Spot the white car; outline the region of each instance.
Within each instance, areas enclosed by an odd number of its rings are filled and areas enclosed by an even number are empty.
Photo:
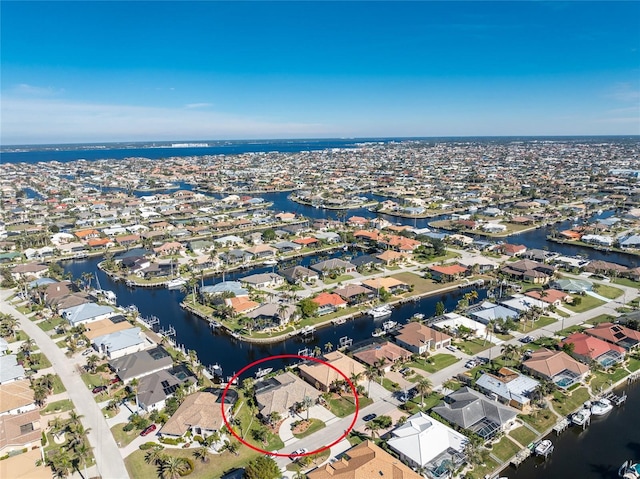
[[[457,349],[455,346],[449,345],[445,347],[447,350],[454,352],[458,350]]]

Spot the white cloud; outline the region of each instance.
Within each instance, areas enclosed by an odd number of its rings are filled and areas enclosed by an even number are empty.
[[[64,91],[50,86],[46,87],[36,86],[23,83],[15,85],[12,89],[12,93],[19,96],[46,97],[48,97],[59,94]]]
[[[615,100],[623,102],[636,102],[640,101],[640,91],[630,83],[625,82],[621,82],[614,85],[611,90],[607,96]]]
[[[185,105],[185,108],[192,109],[205,108],[213,106],[213,104],[211,103],[206,103],[202,102],[204,103],[193,103]]]
[[[57,143],[95,141],[125,141],[168,140],[186,138],[280,138],[324,135],[330,133],[325,125],[258,118],[244,117],[195,108],[165,108],[124,105],[110,105],[95,103],[81,103],[51,98],[24,98],[14,96],[3,98],[1,105],[1,140],[2,144]]]

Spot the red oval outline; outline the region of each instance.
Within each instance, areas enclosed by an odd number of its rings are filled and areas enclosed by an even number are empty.
[[[284,354],[271,356],[254,361],[243,368],[230,379],[227,385],[224,389],[221,398],[221,407],[223,420],[230,433],[244,445],[258,452],[272,456],[283,457],[296,457],[307,456],[317,454],[330,448],[338,443],[346,437],[354,427],[358,417],[359,407],[359,401],[356,387],[348,377],[340,370],[327,362],[314,357],[291,354]],[[304,360],[310,360],[327,366],[333,369],[344,378],[352,390],[355,400],[355,410],[354,417],[350,425],[338,439],[331,443],[319,449],[302,454],[291,454],[277,453],[261,449],[247,442],[236,433],[228,421],[224,408],[225,398],[230,387],[239,377],[243,373],[252,367],[265,362],[276,359],[284,359],[287,358],[296,358]]]

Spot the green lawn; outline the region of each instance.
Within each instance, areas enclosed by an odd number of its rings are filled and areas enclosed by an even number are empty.
[[[529,321],[523,322],[518,323],[518,331],[524,333],[529,332],[533,330],[542,328],[551,324],[556,323],[557,319],[551,317],[545,316],[540,316],[533,324],[533,328]]]
[[[59,316],[54,316],[53,318],[42,321],[38,323],[38,327],[44,331],[46,332],[54,329],[60,324],[65,321],[64,319]]]
[[[424,396],[424,401],[420,407],[421,400],[421,396],[417,395],[412,399],[406,402],[404,408],[410,414],[414,414],[420,411],[428,411],[437,405],[441,402],[444,396],[438,393],[432,393]]]
[[[606,322],[610,322],[615,319],[614,317],[606,314],[602,314],[597,316],[586,321],[587,324],[597,325],[598,324]]]
[[[353,395],[348,397],[332,398],[329,400],[330,410],[332,413],[338,417],[345,417],[355,412],[355,407]],[[373,400],[367,397],[361,396],[358,398],[359,404],[359,410],[371,404]]]
[[[48,414],[61,412],[70,410],[74,408],[74,406],[71,400],[66,399],[64,400],[56,401],[48,404],[42,411],[42,414]]]
[[[323,421],[314,418],[310,418],[311,423],[309,427],[303,432],[299,434],[294,434],[295,437],[299,439],[306,437],[327,426]]]
[[[425,371],[429,373],[433,373],[445,368],[457,362],[458,358],[450,354],[436,354],[431,356],[426,360],[420,357],[418,360],[407,363],[407,367],[414,367]]]
[[[640,369],[640,359],[632,358],[630,358],[628,362],[628,366],[629,371],[634,372]]]
[[[119,445],[119,447],[124,447],[134,440],[135,438],[139,436],[141,430],[135,428],[130,431],[124,431],[123,428],[128,423],[121,423],[113,426],[111,429],[112,434],[114,438]],[[152,441],[152,438],[148,439]]]
[[[614,279],[613,278],[613,283],[631,287],[640,288],[640,282],[637,282],[627,278],[622,278],[618,277]]]
[[[548,410],[541,410],[535,412],[531,414],[521,414],[517,416],[525,422],[541,433],[552,427],[557,421],[557,416],[552,412]]]
[[[610,373],[602,371],[597,371],[593,373],[593,377],[590,383],[591,390],[594,394],[599,393],[601,389],[605,389],[614,384],[625,377],[629,374],[626,370],[620,367]]]
[[[564,393],[560,391],[553,392],[553,407],[561,416],[566,416],[574,411],[585,402],[590,399],[590,395],[586,387],[581,387],[578,389],[574,390],[569,393]]]
[[[519,446],[512,441],[506,436],[503,436],[498,442],[493,445],[492,453],[498,458],[502,461],[505,462],[513,456],[520,450]]]
[[[266,441],[266,444],[255,440],[253,437],[252,431],[262,427],[264,427],[256,417],[256,413],[248,405],[246,399],[242,393],[241,398],[243,401],[242,405],[236,413],[236,417],[240,418],[241,424],[240,430],[236,428],[236,432],[242,436],[246,441],[260,448],[267,450],[278,450],[284,447],[284,443],[280,439],[279,435],[268,430]]]
[[[30,356],[31,362],[30,368],[37,371],[42,369],[46,369],[52,366],[50,362],[46,356],[42,353],[32,353]]]
[[[580,296],[578,297],[581,298],[580,304],[576,305],[570,304],[565,304],[565,307],[570,310],[577,313],[584,312],[604,304],[606,303],[603,301],[588,295]]]
[[[526,426],[520,426],[520,427],[509,432],[509,436],[510,436],[518,442],[525,447],[536,439],[537,435]]]
[[[329,277],[323,278],[323,282],[326,284],[333,284],[353,279],[353,276],[347,274],[343,274],[333,279]]]
[[[52,392],[52,394],[58,394],[66,391],[66,389],[63,384],[60,377],[56,374],[54,377]]]
[[[493,346],[493,344],[489,341],[484,342],[484,339],[474,338],[474,339],[463,341],[456,344],[461,350],[467,354],[471,355],[475,355]]]
[[[186,477],[190,479],[208,479],[220,477],[230,471],[247,464],[252,459],[260,454],[243,445],[241,445],[237,456],[226,451],[221,454],[209,455],[209,463],[204,463],[194,459],[192,450],[186,449],[165,448],[164,452],[172,456],[188,458],[194,460],[194,471]],[[130,477],[138,479],[156,479],[159,477],[157,467],[146,463],[144,459],[146,451],[141,450],[137,450],[124,459]]]
[[[596,293],[600,295],[609,299],[614,299],[619,297],[623,295],[623,290],[607,285],[598,285],[596,289]]]
[[[499,465],[487,454],[483,459],[483,463],[479,465],[475,465],[472,471],[466,473],[465,477],[468,479],[485,479],[487,475],[492,473]]]
[[[569,327],[559,331],[556,334],[559,336],[568,336],[576,332],[582,332],[586,329],[582,326],[578,325],[574,325],[574,326]]]

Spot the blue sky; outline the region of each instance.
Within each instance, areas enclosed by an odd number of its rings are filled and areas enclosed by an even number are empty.
[[[254,2],[81,2],[1,2],[1,144],[217,139],[407,136],[640,134],[640,2]]]

